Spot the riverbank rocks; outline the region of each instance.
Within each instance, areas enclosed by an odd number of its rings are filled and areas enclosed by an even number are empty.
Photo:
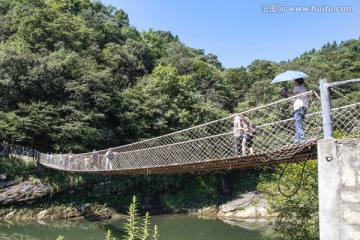
[[[10,186],[14,185],[13,181],[8,181],[6,180],[7,178],[5,174],[0,174],[0,190],[4,188],[6,188]]]
[[[51,194],[51,188],[49,184],[41,182],[38,178],[16,184],[3,181],[7,178],[3,175],[1,183],[9,186],[0,189],[0,207],[2,204],[4,208],[0,210],[0,220],[14,220],[18,221],[39,220],[74,219],[87,219],[93,221],[98,221],[111,218],[116,215],[115,210],[110,209],[103,205],[97,204],[83,204],[74,202],[66,206],[51,206],[39,208],[31,208],[29,204],[36,202],[39,199]],[[231,220],[239,220],[251,222],[255,222],[265,221],[266,209],[266,202],[263,198],[263,194],[257,191],[252,191],[241,195],[226,203],[219,206],[210,206],[200,209],[175,209],[173,213],[179,213],[195,215],[204,217],[217,218]],[[110,194],[109,188],[106,186],[107,182],[95,185],[96,191],[102,192],[100,196]],[[19,203],[29,203],[24,205],[20,208]],[[19,206],[14,209],[8,206]]]
[[[266,202],[263,198],[263,194],[257,191],[253,191],[244,194],[226,203],[219,206],[213,206],[204,208],[194,211],[189,214],[194,215],[210,217],[216,217],[222,219],[230,219],[246,221],[255,222],[265,222],[265,217],[267,213],[266,208]]]
[[[255,192],[250,192],[246,193],[235,199],[227,203],[220,206],[217,216],[221,218],[234,219],[250,220],[259,221],[264,221],[265,216],[267,212],[266,207],[266,202],[263,198],[263,194],[257,191],[253,191]]]
[[[75,220],[86,219],[90,221],[99,221],[112,218],[110,217],[115,213],[110,209],[101,205],[96,205],[92,206],[88,205],[83,205],[79,206],[55,206],[49,207],[45,209],[41,208],[29,209],[25,208],[17,209],[0,209],[0,221],[22,221],[55,220],[65,219],[70,220]]]
[[[33,200],[49,194],[51,190],[49,184],[40,182],[39,180],[31,182],[29,181],[22,182],[18,184],[14,185],[13,183],[5,183],[3,184],[7,186],[0,189],[0,204],[4,205],[22,202],[25,202]]]
[[[0,207],[2,204],[4,208],[0,210],[0,220],[15,221],[49,220],[66,219],[86,219],[92,221],[97,221],[111,218],[114,211],[102,205],[72,204],[69,206],[52,206],[41,208],[29,208],[24,205],[20,208],[6,207],[9,206],[19,205],[19,203],[28,203],[30,204],[34,202],[38,199],[51,194],[51,188],[49,184],[44,183],[37,179],[33,179],[32,181],[26,181],[16,184],[12,182],[2,182],[2,186],[7,186],[0,189]]]
[[[215,206],[204,207],[204,208],[193,211],[190,212],[190,216],[191,215],[203,216],[211,218],[216,218],[219,212],[219,206],[217,206],[213,205]]]

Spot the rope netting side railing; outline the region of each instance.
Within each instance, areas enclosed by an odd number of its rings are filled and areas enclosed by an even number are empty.
[[[233,117],[229,116],[224,118],[180,131],[143,141],[127,145],[99,151],[95,156],[91,152],[87,153],[71,155],[62,155],[56,154],[49,156],[45,154],[40,154],[40,162],[47,167],[72,171],[107,171],[140,169],[165,168],[175,168],[182,165],[201,163],[209,163],[223,159],[243,158],[234,154]],[[257,127],[257,133],[254,139],[253,146],[256,155],[264,162],[271,160],[289,158],[309,146],[305,143],[295,145],[293,141],[295,126],[292,116],[292,98],[288,98],[243,112]],[[322,137],[322,124],[320,101],[318,96],[314,91],[301,94],[307,97],[308,104],[305,125],[306,136],[309,141]],[[197,164],[200,169],[202,164]],[[111,150],[112,154],[106,154]]]
[[[335,139],[336,138],[344,137],[351,138],[360,138],[360,102],[356,102],[355,99],[346,96],[337,90],[336,88],[342,88],[340,87],[331,88],[331,92],[333,92],[332,103],[333,108],[331,112],[332,118],[332,126]]]
[[[25,160],[36,160],[40,155],[41,154],[37,151],[31,148],[18,145],[10,144],[4,144],[0,145],[0,153],[8,155],[11,157],[18,158]]]

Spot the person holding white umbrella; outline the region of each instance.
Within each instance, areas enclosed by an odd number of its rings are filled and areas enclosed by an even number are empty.
[[[307,95],[301,95],[300,94],[307,92],[307,89],[303,86],[304,82],[304,78],[299,78],[294,80],[294,87],[292,95],[294,96],[299,95],[300,95],[295,98],[292,99],[294,106],[293,118],[295,119],[295,132],[294,143],[296,144],[302,142],[306,142],[306,140],[304,130],[304,122],[307,109],[308,105],[308,102]]]
[[[294,88],[291,94],[287,93],[288,96],[292,95],[293,96],[298,96],[290,100],[293,104],[293,117],[295,120],[295,131],[294,142],[295,144],[307,141],[306,140],[304,129],[304,122],[307,109],[308,103],[307,95],[300,95],[303,93],[307,92],[307,89],[303,86],[304,82],[304,77],[308,77],[308,75],[304,73],[299,71],[290,70],[280,74],[275,77],[271,83],[275,83],[285,81],[294,80]]]

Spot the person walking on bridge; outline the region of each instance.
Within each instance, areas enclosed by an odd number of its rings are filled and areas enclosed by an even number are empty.
[[[91,157],[90,164],[91,168],[96,169],[97,171],[98,167],[98,163],[99,155],[98,151],[95,150],[97,149],[93,149],[93,151]]]
[[[244,127],[243,129],[244,124],[242,123],[239,115],[233,112],[230,112],[229,115],[234,118],[233,123],[233,131],[234,141],[233,139],[234,153],[235,157],[238,157],[240,146],[242,150],[242,155],[245,155],[244,148],[245,143],[244,132]]]
[[[308,90],[303,86],[304,82],[304,78],[299,78],[294,80],[294,89],[292,95],[293,96],[295,96],[298,96],[292,99],[293,103],[293,117],[295,120],[295,131],[294,142],[295,144],[303,142],[306,142],[305,132],[304,129],[304,122],[307,109],[308,105],[308,102],[307,95],[303,95],[299,96],[296,95],[299,95],[306,92]]]
[[[297,96],[288,100],[293,103],[293,117],[295,121],[295,131],[294,142],[295,144],[303,142],[307,142],[306,141],[304,130],[304,122],[308,104],[307,94],[302,94],[308,91],[303,85],[304,83],[304,78],[309,76],[305,73],[297,70],[289,70],[279,74],[272,80],[271,84],[286,81],[290,81],[288,80],[294,81],[294,89],[292,94],[285,89],[281,91],[281,95],[290,97],[291,96]]]
[[[105,169],[112,169],[112,162],[114,157],[114,153],[110,148],[105,154],[105,156],[104,156],[106,160],[105,167]]]
[[[249,118],[245,113],[243,113],[240,115],[241,123],[243,124],[244,128],[244,138],[242,142],[242,149],[243,155],[246,155],[246,149],[249,149],[250,155],[254,155],[253,143],[255,135],[256,135],[256,126]]]

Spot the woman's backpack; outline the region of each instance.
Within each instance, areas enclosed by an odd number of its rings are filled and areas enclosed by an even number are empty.
[[[249,121],[249,131],[250,135],[254,135],[254,137],[257,133],[256,126],[252,121]]]

